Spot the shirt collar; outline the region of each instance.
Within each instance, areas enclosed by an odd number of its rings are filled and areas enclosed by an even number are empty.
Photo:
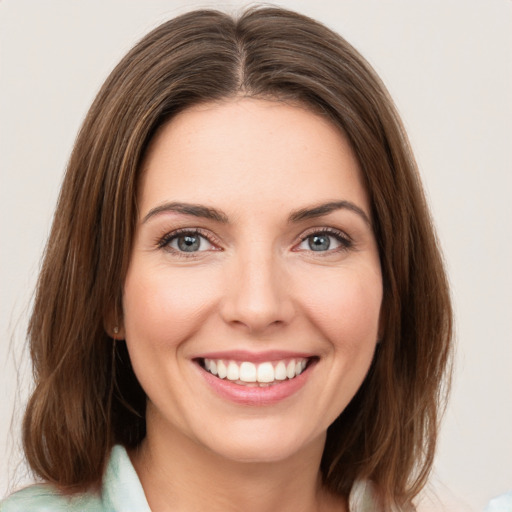
[[[120,512],[151,512],[148,504],[141,484],[125,448],[120,445],[115,445],[112,450],[108,465],[104,477],[102,491],[102,498],[105,511]]]

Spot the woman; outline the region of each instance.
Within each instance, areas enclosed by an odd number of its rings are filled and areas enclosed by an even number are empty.
[[[106,81],[83,124],[68,167],[47,249],[29,329],[36,385],[26,411],[23,434],[26,457],[33,471],[46,483],[14,494],[2,504],[2,510],[204,510],[412,510],[413,500],[426,481],[434,456],[439,410],[451,348],[451,311],[447,283],[422,189],[403,128],[385,88],[362,57],[340,37],[309,18],[276,8],[252,9],[236,19],[215,11],[196,11],[162,24],[128,53]]]

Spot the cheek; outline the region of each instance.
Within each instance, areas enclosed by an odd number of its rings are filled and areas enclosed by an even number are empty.
[[[348,352],[356,352],[366,345],[373,349],[378,336],[380,311],[382,299],[382,283],[380,272],[372,271],[364,272],[353,272],[348,269],[341,269],[339,274],[322,277],[310,275],[307,282],[302,282],[302,294],[305,298],[304,303],[310,317],[317,327],[336,348]]]
[[[174,270],[158,266],[152,269],[139,269],[135,264],[129,271],[125,283],[123,305],[124,321],[127,338],[133,338],[139,340],[145,340],[158,345],[174,345],[200,327],[203,319],[211,309],[213,303],[215,291],[218,287],[210,272],[207,280],[201,271],[187,272],[188,269]]]

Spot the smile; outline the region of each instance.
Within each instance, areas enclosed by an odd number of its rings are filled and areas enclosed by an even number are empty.
[[[208,387],[217,395],[224,399],[239,405],[255,407],[274,405],[295,395],[303,388],[311,377],[320,358],[315,355],[297,353],[293,354],[277,351],[269,351],[256,354],[249,352],[232,350],[234,351],[204,354],[194,358],[195,364]]]
[[[300,375],[305,369],[308,363],[308,358],[298,358],[286,359],[275,361],[266,361],[259,363],[255,363],[248,361],[240,361],[206,358],[202,360],[202,367],[211,374],[221,379],[226,379],[241,385],[256,386],[268,386],[280,382],[293,379]]]

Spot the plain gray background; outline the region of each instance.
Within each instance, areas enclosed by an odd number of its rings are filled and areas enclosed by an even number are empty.
[[[417,158],[445,254],[455,303],[458,352],[452,397],[444,420],[432,486],[447,509],[481,510],[492,496],[512,489],[512,235],[512,1],[508,0],[308,0],[285,0],[277,3],[318,19],[346,37],[368,59],[386,83],[402,115]],[[235,13],[245,2],[135,0],[0,0],[0,300],[0,387],[0,497],[12,486],[25,481],[18,451],[19,419],[31,380],[24,338],[30,299],[64,168],[80,123],[101,84],[114,65],[137,40],[161,22],[194,7],[216,7]]]

